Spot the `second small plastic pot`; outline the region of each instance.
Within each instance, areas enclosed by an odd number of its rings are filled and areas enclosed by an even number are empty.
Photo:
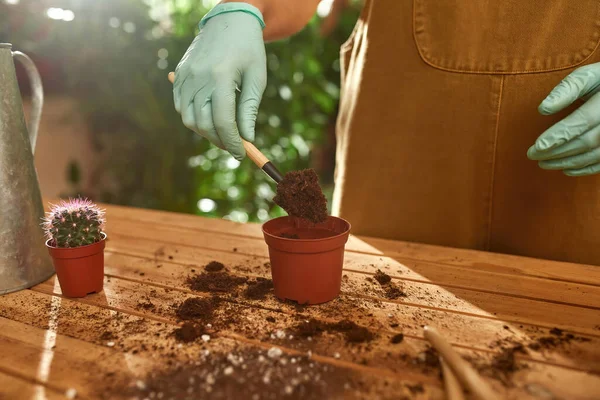
[[[265,240],[269,249],[270,262],[275,295],[282,300],[292,300],[302,304],[317,304],[326,302],[334,299],[339,295],[341,284],[345,245],[348,239],[351,226],[348,222],[340,218],[330,216],[325,222],[316,225],[309,222],[287,216],[274,219],[265,223],[262,228]],[[305,232],[313,229],[331,231],[331,236],[315,239],[300,239],[284,237],[280,235],[299,229]]]

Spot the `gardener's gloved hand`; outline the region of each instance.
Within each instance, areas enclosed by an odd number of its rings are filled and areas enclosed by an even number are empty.
[[[538,108],[539,112],[545,115],[556,113],[580,98],[587,101],[571,114],[551,127],[543,133],[529,149],[527,154],[530,159],[539,161],[539,166],[544,169],[553,170],[562,170],[567,176],[579,176],[595,174],[600,172],[600,92],[600,62],[576,69],[555,87]]]
[[[213,8],[200,22],[200,32],[188,49],[176,69],[176,76],[173,88],[175,108],[181,114],[184,125],[205,137],[219,147],[228,151],[238,160],[244,159],[245,153],[240,137],[253,142],[255,134],[255,123],[259,106],[266,84],[266,57],[262,32],[264,21],[259,10],[247,3],[222,3]],[[236,114],[236,88],[241,88],[241,94]]]

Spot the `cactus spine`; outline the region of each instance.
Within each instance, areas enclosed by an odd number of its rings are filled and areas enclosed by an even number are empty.
[[[89,245],[98,242],[103,239],[104,217],[104,212],[88,199],[83,199],[79,198],[66,201],[62,201],[58,204],[51,207],[51,211],[47,213],[43,223],[44,230],[51,246],[63,248],[71,248]]]

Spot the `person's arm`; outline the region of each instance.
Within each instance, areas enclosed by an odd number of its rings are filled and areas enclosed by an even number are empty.
[[[265,41],[270,41],[279,40],[290,36],[298,32],[305,27],[315,13],[320,0],[242,0],[242,1],[259,9],[263,16],[265,24],[263,35]],[[222,0],[221,3],[229,3],[236,2],[236,0]]]
[[[199,23],[200,31],[176,67],[173,91],[175,108],[181,114],[184,125],[211,141],[215,145],[230,152],[238,161],[246,156],[242,139],[252,142],[255,136],[255,126],[259,105],[266,86],[267,76],[266,55],[264,41],[281,39],[294,34],[303,28],[315,12],[319,0],[258,0],[236,1],[221,0]],[[236,89],[242,89],[238,100]]]

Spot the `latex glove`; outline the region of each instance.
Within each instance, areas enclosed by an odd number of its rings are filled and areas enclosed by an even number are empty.
[[[529,149],[527,154],[530,159],[539,161],[539,166],[544,169],[553,170],[562,170],[565,175],[572,176],[579,176],[595,174],[600,172],[600,92],[600,62],[579,68],[573,72],[557,85],[540,105],[538,109],[540,113],[547,115],[555,113],[563,109],[579,98],[587,101],[568,116],[551,127],[543,133]]]
[[[223,3],[213,8],[200,22],[200,32],[191,44],[176,68],[176,76],[173,88],[175,108],[181,114],[184,125],[203,136],[219,147],[228,151],[238,160],[244,159],[245,153],[240,136],[249,141],[253,141],[255,136],[255,124],[259,105],[267,82],[266,57],[262,31],[264,24],[260,11],[247,3]],[[241,94],[236,113],[236,89],[241,87]]]

